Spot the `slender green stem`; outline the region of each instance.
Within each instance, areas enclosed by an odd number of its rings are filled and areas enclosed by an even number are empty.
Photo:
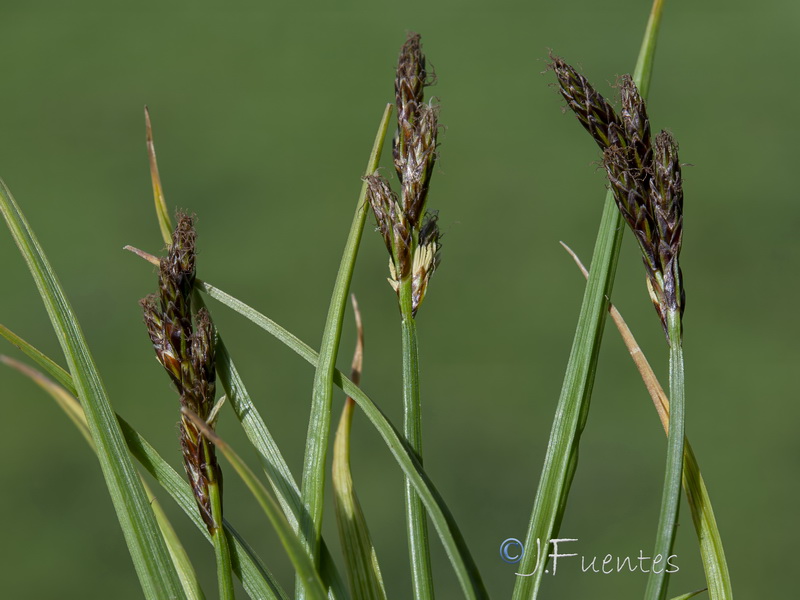
[[[518,577],[513,594],[513,600],[536,599],[544,575],[549,542],[558,532],[577,464],[579,441],[587,418],[602,337],[617,265],[623,230],[623,221],[610,191],[606,198],[580,314],[542,470],[524,546],[526,550],[519,565]],[[643,98],[648,94],[657,37],[664,0],[654,0],[634,74],[634,80]]]
[[[684,446],[683,469],[683,486],[690,509],[697,534],[708,587],[709,599],[714,600],[730,600],[732,596],[732,589],[722,541],[714,514],[709,494],[699,468],[698,463],[687,437]],[[669,401],[646,358],[619,311],[610,305],[610,313],[633,360],[647,388],[663,426],[665,434],[669,434]],[[569,247],[561,243],[576,262],[585,277],[589,274],[578,257]]]
[[[654,0],[652,6],[642,43],[633,75],[633,79],[636,84],[642,98],[646,99],[648,95],[652,76],[652,71],[657,39],[663,10],[664,0]]]
[[[488,595],[476,564],[452,514],[405,440],[377,405],[357,386],[339,371],[335,369],[333,382],[355,401],[381,436],[400,467],[409,478],[424,502],[431,520],[438,533],[461,586],[465,598],[472,600],[486,600]],[[259,326],[295,352],[314,367],[318,366],[319,356],[312,348],[266,316],[220,289],[198,279],[195,284],[202,292],[219,301]]]
[[[151,505],[169,552],[177,571],[188,600],[206,600],[197,578],[196,572],[186,551],[157,498],[146,482],[144,478],[140,473],[140,477],[146,494],[151,500]]]
[[[421,405],[420,398],[418,349],[415,319],[412,313],[412,278],[408,277],[400,282],[398,291],[402,322],[403,388],[404,423],[404,435],[422,465]],[[433,580],[430,557],[427,517],[424,505],[407,476],[405,482],[405,496],[408,538],[414,598],[427,600],[434,597]]]
[[[216,365],[218,378],[228,398],[228,402],[239,420],[250,442],[257,451],[269,483],[294,531],[298,531],[300,519],[303,509],[300,498],[300,491],[287,464],[257,408],[253,403],[226,346],[221,333],[217,328],[216,349],[217,361]],[[330,586],[329,599],[338,600],[346,598],[345,586],[323,538],[321,542],[321,562],[320,573],[326,584]],[[192,299],[193,304],[199,308],[206,306],[200,293],[196,289]],[[0,329],[0,336],[4,331]]]
[[[227,443],[220,438],[199,416],[186,407],[182,407],[182,412],[200,431],[227,459],[258,502],[273,527],[297,574],[307,596],[314,600],[328,600],[326,589],[316,569],[297,535],[292,528],[282,511],[278,502],[274,500],[260,480],[250,468]]]
[[[330,434],[331,410],[335,366],[341,335],[344,312],[357,254],[368,210],[368,204],[366,200],[367,186],[365,181],[362,187],[336,279],[320,347],[319,360],[314,379],[312,401],[301,486],[301,499],[306,510],[301,521],[302,541],[315,566],[319,566],[326,469],[326,460]],[[371,174],[377,169],[392,109],[391,105],[386,106],[368,162],[366,174]],[[304,598],[304,589],[298,577],[297,586],[298,598]]]
[[[685,431],[684,394],[684,377],[683,354],[681,340],[681,321],[678,311],[669,311],[667,320],[670,345],[670,414],[668,440],[667,462],[655,549],[653,555],[654,564],[648,580],[645,597],[648,600],[665,600],[667,591],[669,574],[667,564],[674,543],[680,502]],[[660,566],[656,563],[660,555],[663,561]]]
[[[235,596],[233,584],[230,551],[227,539],[223,528],[219,525],[212,535],[212,541],[215,552],[220,600],[234,600]],[[211,481],[208,485],[214,523],[222,525],[222,508],[221,489],[218,481]],[[208,452],[207,444],[204,440],[204,449]]]

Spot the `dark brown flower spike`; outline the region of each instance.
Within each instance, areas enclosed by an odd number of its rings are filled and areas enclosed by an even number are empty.
[[[417,124],[403,165],[403,170],[401,174],[402,188],[402,203],[403,209],[412,228],[418,228],[419,220],[423,213],[429,187],[430,180],[435,163],[438,131],[439,126],[438,121],[439,106],[424,104],[419,109]]]
[[[195,233],[191,217],[180,214],[167,257],[161,260],[159,272],[159,294],[146,297],[141,302],[146,326],[158,360],[170,376],[178,391],[181,405],[207,420],[212,413],[215,395],[215,332],[207,311],[200,309],[192,322],[191,298],[195,277]],[[179,425],[179,434],[184,466],[202,517],[211,534],[221,526],[213,519],[209,487],[210,483],[222,484],[222,474],[216,458],[214,446],[208,442],[193,422],[182,415]]]
[[[649,166],[652,162],[652,151],[650,125],[645,104],[639,93],[638,89],[630,75],[626,74],[620,78],[620,90],[621,108],[620,115],[624,134],[623,138],[624,144],[629,149],[630,155],[629,159],[636,176],[646,184],[650,174]]]
[[[591,135],[602,150],[619,145],[619,139],[621,131],[621,122],[616,112],[606,99],[593,88],[584,77],[562,59],[551,53],[550,57],[552,62],[549,66],[555,73],[559,84],[559,91],[566,101],[569,108],[576,116],[583,126]]]
[[[646,105],[630,75],[623,75],[620,80],[621,112],[619,116],[602,96],[573,68],[557,57],[551,56],[561,92],[569,107],[603,150],[603,162],[617,206],[640,246],[647,275],[648,289],[669,341],[668,312],[677,311],[682,317],[685,302],[679,258],[682,235],[682,215],[683,197],[681,172],[676,143],[670,134],[662,131],[652,143]]]
[[[428,82],[425,57],[421,50],[421,43],[419,34],[411,34],[401,50],[395,80],[395,89],[398,118],[398,128],[393,143],[393,159],[401,185],[399,197],[392,191],[388,181],[376,173],[366,177],[368,198],[376,218],[378,229],[383,237],[390,254],[390,283],[398,294],[401,281],[411,285],[414,315],[424,296],[428,281],[438,261],[438,231],[434,217],[426,227],[422,222],[431,178],[437,156],[439,105],[425,103],[423,91]],[[427,229],[428,235],[422,235],[422,229]]]
[[[679,160],[677,143],[669,132],[663,131],[656,135],[653,165],[653,175],[650,187],[650,201],[654,209],[656,229],[658,241],[658,254],[664,279],[664,305],[669,310],[679,310],[682,316],[685,306],[685,294],[679,262],[682,241],[683,209],[683,193],[681,168]]]
[[[393,154],[395,165],[398,175],[402,182],[405,169],[405,163],[410,147],[413,143],[414,134],[419,118],[419,111],[424,101],[424,89],[427,77],[425,57],[421,50],[421,36],[415,33],[411,33],[402,48],[398,61],[395,82],[395,91],[398,120],[398,129],[393,144]]]
[[[375,215],[378,229],[382,235],[391,259],[393,277],[407,277],[411,270],[412,244],[411,231],[405,214],[399,204],[397,196],[392,190],[388,181],[381,175],[377,173],[363,177],[367,184],[367,197]]]

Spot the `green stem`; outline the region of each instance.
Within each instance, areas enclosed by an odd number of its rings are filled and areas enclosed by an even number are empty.
[[[319,360],[315,374],[301,486],[301,500],[306,510],[301,519],[302,541],[315,566],[319,568],[327,452],[329,444],[334,371],[341,335],[344,312],[357,254],[368,210],[368,204],[366,199],[367,187],[365,181],[359,196],[334,287],[320,347]],[[386,105],[365,173],[372,174],[378,167],[382,148],[388,127],[392,106]],[[297,587],[298,599],[306,596],[298,574]]]
[[[562,519],[572,481],[577,465],[579,440],[587,419],[601,342],[617,265],[624,226],[611,191],[606,198],[580,314],[542,470],[524,546],[526,550],[519,565],[518,577],[513,594],[513,600],[536,599],[544,575],[549,541],[556,536]],[[634,80],[643,98],[647,96],[651,77],[657,36],[664,0],[654,0],[634,74]],[[537,543],[542,552],[537,552]]]
[[[667,316],[668,331],[670,344],[670,415],[668,437],[667,462],[655,549],[653,555],[654,564],[648,580],[645,596],[646,600],[664,600],[666,596],[669,576],[667,563],[674,544],[680,502],[685,430],[684,397],[684,372],[680,316],[678,311],[670,311]],[[660,571],[655,559],[662,557]]]
[[[454,518],[443,499],[421,466],[415,454],[409,447],[405,439],[376,404],[355,384],[339,371],[335,369],[333,382],[355,401],[380,435],[400,467],[409,478],[425,504],[429,516],[440,537],[446,554],[453,567],[462,589],[464,597],[469,600],[487,600],[488,596],[479,571]],[[315,368],[318,364],[319,356],[310,346],[258,311],[209,283],[197,280],[196,285],[200,291],[219,301],[251,321],[291,349]]]
[[[230,552],[228,543],[223,527],[218,527],[212,535],[212,540],[214,547],[216,559],[219,591],[221,600],[233,600],[235,596],[233,584]],[[209,485],[209,489],[212,506],[212,513],[215,522],[222,523],[221,500],[220,488],[216,482]]]
[[[401,282],[398,290],[402,322],[403,390],[404,422],[404,435],[422,465],[421,405],[420,400],[418,351],[415,320],[412,313],[412,279],[409,277]],[[414,598],[421,600],[434,599],[434,593],[428,534],[427,517],[423,503],[407,476],[405,482],[405,495],[408,538]]]

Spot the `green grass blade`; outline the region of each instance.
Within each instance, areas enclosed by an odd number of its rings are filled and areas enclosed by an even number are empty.
[[[211,542],[207,527],[198,513],[195,500],[190,487],[176,471],[172,469],[147,441],[142,437],[123,419],[117,415],[120,426],[131,453],[162,486],[190,518],[198,529],[204,534],[207,540]],[[289,599],[254,552],[240,535],[225,521],[225,528],[232,550],[232,562],[233,570],[252,599],[287,600]],[[0,326],[6,332],[0,331],[8,339],[13,339],[13,343],[44,367],[53,369],[54,376],[65,389],[74,395],[75,389],[70,375],[37,349],[22,339]],[[73,398],[73,403],[67,403],[65,410],[79,428],[86,427],[85,417],[82,409]],[[3,362],[11,360],[6,357]]]
[[[412,309],[412,280],[409,278],[400,282],[398,293],[402,321],[401,325],[404,421],[403,433],[422,464],[421,402],[420,397],[418,348],[416,324]],[[430,555],[427,516],[422,502],[407,478],[405,484],[405,494],[407,533],[414,594],[414,598],[430,599],[434,597],[433,578]]]
[[[667,317],[670,345],[669,375],[670,383],[670,416],[668,430],[668,445],[666,465],[656,540],[653,556],[670,556],[673,548],[678,526],[678,516],[680,504],[685,435],[684,400],[684,375],[683,352],[681,342],[681,325],[678,311],[670,311]],[[669,574],[666,568],[659,572],[654,569],[650,573],[644,597],[651,600],[665,600],[668,588]]]
[[[334,502],[338,526],[350,587],[354,600],[386,600],[386,594],[377,556],[360,502],[354,488],[350,467],[350,439],[352,420],[355,404],[349,397],[345,403],[335,438],[332,471],[332,485],[334,493]]]
[[[221,439],[201,418],[190,410],[184,407],[182,411],[201,431],[205,437],[215,445],[225,456],[250,490],[256,499],[277,533],[281,542],[291,561],[308,597],[314,600],[327,600],[327,595],[325,587],[314,565],[304,548],[299,538],[292,528],[279,506],[250,468],[241,459],[226,442]]]
[[[233,583],[230,550],[224,528],[217,528],[212,535],[212,544],[214,547],[217,570],[218,587],[220,600],[234,600],[235,597]],[[211,501],[213,520],[217,523],[222,523],[221,489],[219,483],[215,481],[208,486]]]
[[[479,572],[454,519],[441,496],[417,460],[414,452],[407,444],[402,436],[373,401],[357,386],[339,371],[335,369],[333,382],[356,402],[381,436],[392,454],[419,494],[440,537],[458,578],[466,598],[473,599],[489,598]],[[318,362],[318,354],[308,345],[264,315],[218,288],[198,279],[196,285],[202,291],[245,317],[289,347],[314,367]]]
[[[577,327],[553,424],[524,547],[530,550],[523,554],[512,600],[536,599],[544,573],[548,550],[541,551],[545,560],[541,561],[536,551],[538,539],[542,548],[546,548],[557,532],[564,512],[572,480],[577,464],[579,440],[587,418],[601,342],[624,228],[621,217],[610,191],[606,197],[598,235],[592,259],[590,275],[585,290]],[[664,0],[654,0],[651,12],[634,74],[634,78],[642,97],[646,97],[651,77],[657,35]]]
[[[22,213],[5,184],[0,181],[0,210],[31,272],[62,348],[80,400],[85,413],[102,471],[140,582],[146,598],[160,599],[185,597],[177,574],[157,525],[154,515],[129,455],[105,390],[77,320],[57,278]]]
[[[707,590],[704,588],[699,590],[672,598],[671,600],[688,600],[693,597],[698,595],[703,592]]]
[[[300,498],[300,490],[279,448],[251,398],[225,345],[221,334],[217,329],[216,359],[217,375],[222,385],[228,400],[249,440],[256,450],[269,483],[294,531],[298,531],[300,520],[303,510]],[[329,587],[330,600],[345,599],[347,595],[344,584],[326,544],[323,538],[322,543],[320,573],[324,581]],[[198,308],[205,306],[200,294],[194,294],[193,301]]]
[[[155,496],[144,481],[141,481],[153,508],[156,519],[176,569],[183,588],[188,600],[204,600],[204,595],[197,579],[195,571],[181,542]],[[39,372],[25,364],[8,357],[0,355],[0,361],[23,374],[30,379],[52,397],[75,425],[92,450],[96,451],[83,411],[74,395]],[[33,348],[21,339],[20,340],[24,345]],[[71,382],[69,376],[64,372],[67,379]],[[44,359],[48,358],[39,353]]]
[[[30,344],[0,323],[0,335],[21,350],[33,360],[50,376],[58,383],[69,391],[73,396],[77,396],[71,377],[63,368]]]
[[[164,538],[169,552],[177,571],[188,600],[204,600],[205,597],[190,559],[185,549],[156,496],[143,479],[143,484],[146,493],[151,500],[151,505]]]
[[[64,372],[70,384],[67,389],[62,385],[57,384],[36,370],[26,364],[4,355],[0,355],[0,362],[16,370],[30,379],[52,397],[58,405],[70,419],[90,446],[94,449],[94,444],[83,411],[74,396],[74,388],[71,384],[71,378]],[[24,340],[23,344],[28,345]]]
[[[335,511],[349,581],[354,600],[386,600],[386,594],[377,558],[363,511],[355,489],[350,466],[350,446],[352,422],[355,406],[354,401],[348,397],[345,402],[334,442],[332,466],[332,483]],[[363,365],[364,338],[362,321],[356,298],[352,295],[352,301],[358,333],[351,372],[351,378],[355,385],[359,383]]]
[[[683,451],[683,485],[700,545],[701,556],[711,600],[732,600],[732,593],[730,578],[721,538],[713,511],[710,498],[689,440],[685,439]],[[620,313],[614,305],[609,305],[609,312],[637,368],[640,373],[666,433],[669,431],[670,404],[666,394],[655,375],[648,361]],[[578,257],[569,247],[562,243],[586,278],[588,273]]]
[[[357,203],[355,213],[347,240],[334,286],[320,347],[320,359],[315,373],[301,487],[301,500],[307,511],[302,514],[301,527],[303,542],[314,563],[319,564],[326,470],[326,458],[329,444],[333,386],[332,380],[341,336],[343,318],[356,258],[368,210],[368,204],[366,200],[367,185],[364,181]],[[377,169],[393,106],[389,103],[384,112],[367,165],[366,174],[371,174]]]
[[[156,214],[161,234],[164,241],[168,246],[171,242],[173,227],[168,211],[166,203],[158,167],[155,150],[149,109],[145,106],[146,137],[147,149],[150,167]]]
[[[687,499],[690,506],[693,522],[699,538],[700,548],[710,600],[731,600],[733,597],[730,577],[720,534],[717,525],[709,495],[692,448],[687,439],[684,446],[683,483]]]
[[[195,499],[190,486],[158,453],[140,434],[123,419],[119,418],[120,425],[131,452],[141,464],[158,482],[186,514],[208,542],[212,542],[208,529],[199,513]],[[231,562],[233,573],[238,577],[249,596],[254,600],[289,600],[288,596],[254,551],[243,538],[227,521],[222,519],[231,552]]]

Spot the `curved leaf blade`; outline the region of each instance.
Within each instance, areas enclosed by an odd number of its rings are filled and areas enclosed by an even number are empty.
[[[15,241],[27,264],[35,282],[63,351],[85,414],[103,474],[141,585],[147,599],[185,598],[178,576],[157,525],[155,517],[133,465],[103,384],[76,317],[50,264],[20,209],[4,182],[0,181],[0,209]]]

